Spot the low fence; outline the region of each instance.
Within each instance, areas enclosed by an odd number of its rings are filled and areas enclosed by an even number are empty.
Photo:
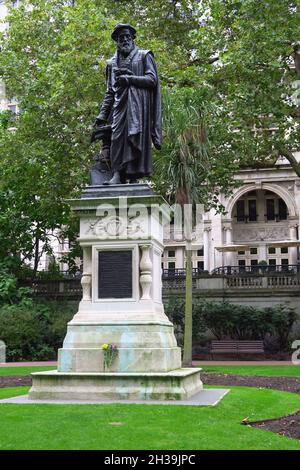
[[[222,275],[194,274],[192,281],[194,292],[208,291],[238,291],[242,290],[247,291],[254,290],[299,290],[300,284],[300,273],[287,272],[275,272],[277,273],[251,274],[240,274]],[[36,296],[51,297],[63,297],[80,299],[82,292],[80,278],[69,278],[58,280],[44,280],[40,279],[23,281],[18,282],[20,287],[30,287]],[[163,289],[165,292],[172,291],[184,291],[185,287],[185,273],[167,275],[164,273],[162,279]]]
[[[51,280],[45,280],[39,279],[33,280],[19,281],[19,287],[28,287],[32,289],[32,294],[38,297],[54,298],[58,298],[65,297],[71,299],[80,299],[82,295],[82,291],[81,282],[80,278],[72,278],[74,279]]]

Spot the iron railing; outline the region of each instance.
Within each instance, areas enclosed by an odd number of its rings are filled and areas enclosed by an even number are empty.
[[[234,275],[241,274],[239,275],[248,274],[267,275],[276,273],[295,274],[300,274],[300,264],[293,264],[289,265],[266,265],[244,266],[224,266],[216,268],[210,273],[213,275]]]
[[[300,265],[286,265],[266,266],[262,266],[228,266],[216,268],[211,274],[197,268],[193,268],[193,288],[201,290],[202,282],[209,281],[209,286],[203,288],[213,290],[218,288],[214,281],[220,278],[224,280],[223,288],[227,289],[252,288],[256,289],[265,288],[300,288]],[[18,283],[19,287],[30,287],[34,295],[38,296],[56,298],[62,297],[80,299],[82,294],[82,290],[80,278],[75,276],[58,280],[39,279],[29,280],[20,280]],[[164,269],[162,273],[162,284],[164,290],[183,290],[185,287],[186,269]]]
[[[162,272],[162,279],[170,279],[179,278],[184,279],[186,276],[186,270],[183,268],[176,268],[172,269],[163,269]],[[198,268],[193,268],[192,270],[192,274],[193,278],[197,278],[201,276],[204,272],[202,269]]]
[[[27,287],[31,288],[32,292],[35,296],[52,297],[57,297],[80,298],[82,294],[81,279],[75,277],[73,278],[67,278],[59,280],[33,279],[35,280],[21,280],[17,283],[19,287]]]

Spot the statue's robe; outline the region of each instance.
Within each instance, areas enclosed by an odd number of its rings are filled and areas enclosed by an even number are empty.
[[[120,171],[123,175],[134,178],[152,175],[151,141],[157,149],[161,147],[161,99],[160,88],[156,65],[151,51],[138,49],[136,45],[129,55],[125,59],[117,52],[107,63],[106,75],[107,89],[98,118],[105,121],[110,120],[112,127],[112,138],[110,155],[113,172]],[[130,85],[124,88],[116,86],[116,77],[114,72],[116,68],[126,68],[132,71],[133,75],[126,75]]]

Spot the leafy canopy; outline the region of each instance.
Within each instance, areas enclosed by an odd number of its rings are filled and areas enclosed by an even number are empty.
[[[239,165],[258,165],[273,164],[278,155],[286,155],[299,175],[300,171],[292,153],[299,145],[299,107],[295,99],[295,84],[299,71],[299,50],[295,44],[300,37],[299,5],[297,1],[258,2],[254,0],[210,0],[194,1],[154,0],[150,1],[100,0],[23,0],[18,8],[10,8],[9,27],[1,36],[0,74],[5,83],[8,96],[17,98],[21,111],[14,124],[7,114],[0,114],[0,196],[1,206],[0,229],[0,258],[22,255],[29,259],[39,251],[38,239],[47,243],[49,231],[62,226],[70,227],[76,232],[66,199],[78,195],[81,185],[88,181],[88,171],[96,148],[90,145],[91,128],[105,89],[105,64],[116,48],[110,37],[111,31],[117,22],[129,22],[138,28],[137,45],[154,51],[163,87],[165,115],[164,121],[165,147],[155,158],[161,170],[154,176],[156,188],[168,194],[174,193],[173,180],[166,176],[166,171],[173,172],[176,178],[182,178],[181,169],[184,163],[190,187],[201,202],[217,204],[211,196],[232,186],[232,177]],[[15,125],[14,133],[7,129]],[[184,152],[189,157],[182,160]]]

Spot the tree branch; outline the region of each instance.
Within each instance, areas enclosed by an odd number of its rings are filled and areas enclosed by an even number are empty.
[[[191,65],[197,65],[212,64],[217,61],[219,60],[219,56],[216,56],[211,58],[206,61],[203,60],[199,58],[197,59],[192,60],[188,63]]]
[[[285,157],[289,162],[291,166],[297,175],[299,178],[300,176],[300,163],[298,163],[295,157],[291,151],[284,147],[280,147],[279,150],[279,154]]]
[[[300,75],[300,41],[296,41],[293,45],[294,54],[293,55],[294,60],[295,68],[297,74]]]

